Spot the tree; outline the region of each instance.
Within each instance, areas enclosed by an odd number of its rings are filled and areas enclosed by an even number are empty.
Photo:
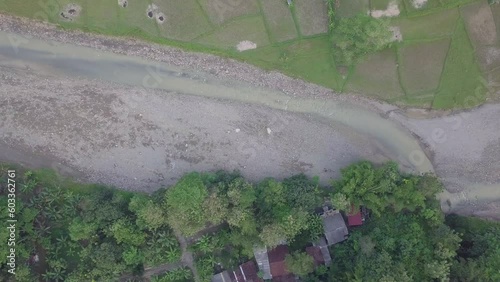
[[[337,63],[349,66],[356,62],[357,59],[364,55],[378,51],[383,49],[389,45],[391,41],[392,35],[387,21],[383,19],[377,19],[364,14],[358,14],[357,16],[349,18],[343,18],[339,20],[337,25],[333,30],[333,35],[332,37],[334,49],[334,55]]]
[[[285,231],[282,225],[278,224],[274,223],[276,224],[270,224],[263,226],[262,230],[259,235],[259,237],[265,245],[266,246],[270,248],[273,248],[279,245],[282,241],[286,239],[284,235]]]
[[[304,174],[299,174],[286,179],[283,181],[284,193],[285,200],[290,207],[307,211],[313,211],[317,207],[321,205],[321,201],[320,192],[317,181],[311,180],[307,178]]]
[[[228,207],[228,202],[226,197],[219,197],[216,193],[212,193],[205,199],[202,205],[207,217],[212,224],[218,224],[223,222],[227,217],[229,212]]]
[[[165,199],[166,207],[168,211],[167,219],[170,226],[175,229],[188,236],[192,235],[204,228],[208,220],[203,209],[203,204],[208,193],[206,188],[199,173],[191,173],[184,176],[172,187],[166,192]]]
[[[411,211],[418,209],[424,209],[429,199],[433,199],[441,186],[437,184],[438,180],[433,180],[433,176],[428,175],[424,177],[409,175],[405,175],[399,172],[397,164],[393,162],[389,162],[380,167],[375,168],[370,162],[364,161],[350,165],[341,171],[342,175],[341,180],[333,182],[334,188],[331,198],[333,203],[345,209],[348,202],[356,206],[363,205],[370,209],[376,216],[380,216],[384,210],[389,208],[393,211],[398,212],[404,209]],[[428,216],[433,216],[429,211]]]
[[[97,233],[98,226],[97,223],[91,222],[84,222],[81,217],[75,217],[68,227],[69,235],[71,239],[75,241],[91,239],[90,238]]]
[[[152,201],[148,196],[144,195],[134,195],[131,199],[128,207],[130,211],[134,212],[137,217],[136,224],[140,227],[144,229],[155,230],[164,226],[167,222],[167,218],[164,210],[157,204]]]
[[[301,277],[305,277],[308,274],[314,272],[314,261],[311,256],[304,252],[293,252],[295,253],[289,254],[285,257],[285,263],[287,270]]]
[[[132,225],[129,220],[125,219],[120,219],[115,222],[110,228],[111,233],[118,243],[123,243],[129,245],[135,246],[139,246],[144,243],[146,238],[146,234],[140,230],[139,230]]]

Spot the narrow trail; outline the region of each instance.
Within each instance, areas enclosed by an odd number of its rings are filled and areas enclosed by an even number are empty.
[[[179,232],[178,231],[174,231],[175,236],[177,239],[180,245],[182,252],[181,260],[182,264],[183,265],[189,268],[193,274],[193,275],[195,282],[199,282],[201,281],[198,274],[197,270],[194,264],[194,260],[192,252],[188,250],[188,243],[185,237]]]

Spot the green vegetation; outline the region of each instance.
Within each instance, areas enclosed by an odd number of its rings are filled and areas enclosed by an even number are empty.
[[[181,253],[177,242],[166,222],[159,200],[143,194],[127,192],[108,188],[97,185],[85,185],[59,179],[53,174],[46,171],[24,172],[18,170],[16,184],[18,191],[16,215],[18,219],[16,231],[16,260],[18,268],[16,272],[16,281],[35,281],[39,278],[48,281],[109,281],[114,280],[124,273],[141,273],[144,268],[179,260]],[[7,197],[4,191],[7,182],[5,176],[1,178],[0,214],[2,221],[7,221]],[[11,281],[5,268],[8,246],[4,244],[0,249],[2,270],[0,276],[1,281]],[[0,236],[7,243],[8,232],[3,227]],[[5,167],[1,165],[2,171],[6,171]],[[35,254],[39,261],[35,263]]]
[[[193,279],[192,272],[187,268],[179,268],[168,272],[162,275],[152,277],[151,282],[189,282],[193,281]]]
[[[463,240],[458,251],[459,256],[452,266],[452,280],[457,281],[500,281],[500,275],[499,269],[500,263],[500,223],[487,221],[476,218],[471,218],[453,215],[446,217],[447,224],[458,232],[462,234]]]
[[[338,22],[333,32],[332,40],[334,47],[334,57],[337,63],[349,66],[356,62],[360,57],[386,48],[389,44],[392,37],[392,33],[389,29],[388,21],[377,19],[363,14],[359,14],[353,17],[341,19]]]
[[[309,274],[314,272],[314,262],[312,257],[305,252],[296,252],[287,255],[285,259],[286,268],[291,272],[301,277],[304,277]]]
[[[238,1],[237,5],[225,1],[189,0],[129,2],[127,7],[119,6],[117,2],[104,2],[95,0],[25,1],[3,0],[0,4],[0,11],[51,22],[68,29],[78,29],[112,35],[129,36],[191,50],[212,53],[242,60],[266,69],[275,69],[293,77],[297,77],[332,89],[338,92],[352,92],[400,104],[440,109],[467,108],[484,102],[487,91],[483,86],[482,77],[490,74],[481,72],[476,59],[481,50],[473,50],[469,36],[474,40],[475,33],[468,34],[464,29],[462,16],[459,11],[463,6],[487,0],[429,0],[421,8],[415,8],[412,0],[395,1],[400,11],[400,16],[388,19],[373,19],[367,15],[370,9],[385,10],[392,1],[386,0],[321,0],[299,1],[290,7],[283,0],[260,0]],[[60,17],[60,12],[69,2],[83,6],[79,17],[70,22]],[[165,16],[165,21],[161,23],[146,16],[146,8],[153,3]],[[387,30],[388,25],[400,27],[403,41],[387,44],[393,33]],[[235,46],[246,40],[256,43],[257,49],[238,52]],[[498,9],[493,0],[489,0],[495,19]],[[449,46],[437,44],[451,39]],[[396,53],[397,62],[393,63],[393,48]],[[410,46],[428,46],[417,49]],[[385,49],[389,44],[394,47]]]
[[[378,167],[366,161],[350,165],[342,171],[342,178],[332,181],[332,187],[320,187],[317,180],[298,175],[279,181],[269,178],[255,184],[247,182],[237,172],[188,173],[169,189],[161,189],[151,195],[135,192],[127,192],[96,185],[78,184],[58,177],[49,170],[29,171],[17,170],[16,184],[18,188],[16,243],[16,281],[113,281],[121,277],[138,277],[144,269],[173,262],[178,267],[181,253],[173,231],[191,236],[187,240],[195,258],[194,265],[201,281],[210,281],[211,275],[225,269],[232,269],[252,258],[254,245],[275,246],[286,240],[293,252],[285,258],[287,268],[307,281],[424,281],[455,279],[453,281],[498,281],[500,265],[500,224],[477,219],[450,216],[445,220],[435,196],[443,189],[441,183],[432,175],[411,175],[400,172],[396,164],[391,162]],[[363,205],[370,213],[363,226],[351,230],[349,239],[343,243],[334,245],[331,250],[335,258],[330,268],[324,266],[316,267],[304,249],[321,236],[323,228],[315,209],[322,206],[325,198],[330,198],[336,208],[345,211]],[[182,266],[166,273],[152,277],[152,281],[180,282],[193,281],[192,273]],[[0,249],[1,258],[0,277],[1,281],[12,281],[6,263],[8,251],[5,244]],[[1,220],[7,220],[6,176],[1,177],[0,212]],[[0,236],[6,242],[10,231],[1,229]]]
[[[446,60],[439,88],[437,92],[433,103],[433,107],[438,109],[455,108],[468,108],[476,106],[485,101],[487,91],[486,86],[475,57],[474,50],[467,35],[464,22],[460,19],[458,23],[452,39],[451,44]]]

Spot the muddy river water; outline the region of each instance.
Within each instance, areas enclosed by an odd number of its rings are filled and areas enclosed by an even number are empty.
[[[95,79],[135,87],[165,90],[176,95],[213,98],[246,104],[263,106],[277,110],[308,115],[334,125],[340,126],[356,133],[357,138],[365,139],[376,146],[386,158],[396,160],[404,169],[419,173],[436,171],[452,188],[440,195],[443,208],[447,211],[456,211],[465,207],[468,213],[495,217],[500,197],[500,169],[498,165],[499,161],[495,156],[485,164],[491,171],[487,182],[480,177],[474,177],[474,170],[482,167],[461,167],[460,162],[467,162],[474,158],[480,163],[481,155],[489,148],[500,142],[500,133],[491,133],[492,128],[483,130],[488,132],[484,142],[476,148],[474,142],[456,143],[453,138],[475,139],[481,137],[482,131],[475,132],[467,129],[467,122],[473,123],[485,115],[484,109],[478,109],[481,113],[471,112],[461,127],[451,133],[450,138],[442,148],[440,143],[432,147],[432,130],[445,124],[442,119],[428,120],[413,120],[397,113],[391,113],[388,117],[350,102],[324,99],[309,99],[288,96],[281,92],[254,86],[236,81],[226,81],[205,73],[195,72],[140,58],[103,52],[84,47],[67,45],[33,39],[29,39],[29,44],[13,45],[8,33],[0,32],[0,67],[17,69],[25,68],[35,72],[78,79]],[[478,156],[467,156],[461,160],[453,158],[453,152],[448,152],[450,147],[456,150],[476,150]],[[498,123],[493,123],[500,115],[500,111],[497,105],[486,107],[491,113],[487,117],[498,132]],[[430,144],[430,151],[423,152],[420,141]],[[461,169],[467,171],[470,175],[460,173]],[[479,206],[489,205],[486,211]],[[434,165],[429,158],[432,153]],[[474,134],[474,136],[464,136],[464,134]],[[454,171],[454,164],[459,167]],[[319,152],[325,149],[318,147]]]

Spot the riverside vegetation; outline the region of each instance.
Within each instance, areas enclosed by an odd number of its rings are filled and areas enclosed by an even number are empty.
[[[60,0],[30,1],[0,0],[0,12],[47,21],[66,29],[77,29],[109,35],[133,37],[189,50],[205,52],[241,60],[269,70],[274,70],[318,84],[340,92],[361,94],[397,104],[438,109],[470,108],[479,105],[498,91],[500,60],[490,58],[491,49],[499,48],[500,5],[494,0],[476,0],[428,0],[416,9],[412,0],[297,0],[289,7],[284,0],[212,0],[138,1]],[[398,12],[390,17],[375,19],[366,15],[372,10],[384,11],[392,5],[396,5]],[[82,9],[70,19],[60,15],[75,4]],[[256,49],[238,52],[237,47],[240,42],[256,43]],[[388,27],[394,27],[402,33],[397,41],[388,42],[392,34]],[[164,17],[163,21],[155,20],[155,16]],[[152,11],[153,18],[148,17],[148,10]]]
[[[378,167],[368,162],[360,162],[345,168],[340,179],[333,180],[331,187],[320,187],[317,180],[298,175],[279,181],[269,178],[257,183],[249,183],[236,172],[188,173],[171,187],[160,189],[151,195],[95,185],[81,184],[60,177],[48,170],[33,171],[18,169],[16,252],[17,258],[16,281],[111,281],[126,276],[139,282],[144,269],[181,260],[181,250],[174,234],[187,237],[199,281],[208,281],[217,270],[230,269],[251,258],[253,245],[276,246],[285,237],[293,253],[286,258],[287,267],[304,281],[428,281],[433,280],[472,281],[498,281],[500,277],[500,224],[479,219],[451,215],[445,218],[435,197],[443,188],[441,184],[433,175],[412,175],[401,173],[393,162]],[[323,267],[314,268],[302,249],[322,233],[321,221],[314,211],[329,199],[337,208],[347,210],[351,204],[368,208],[372,214],[362,227],[352,230],[348,240],[331,248],[335,260],[329,268]],[[179,268],[154,277],[152,281],[193,281],[193,274],[186,268]],[[7,273],[6,259],[7,249],[4,243],[0,249],[0,280],[13,281],[14,277]],[[6,175],[1,180],[0,213],[1,221],[7,218]],[[3,242],[7,241],[8,231],[4,228],[0,233]],[[8,171],[4,164],[1,171]]]

